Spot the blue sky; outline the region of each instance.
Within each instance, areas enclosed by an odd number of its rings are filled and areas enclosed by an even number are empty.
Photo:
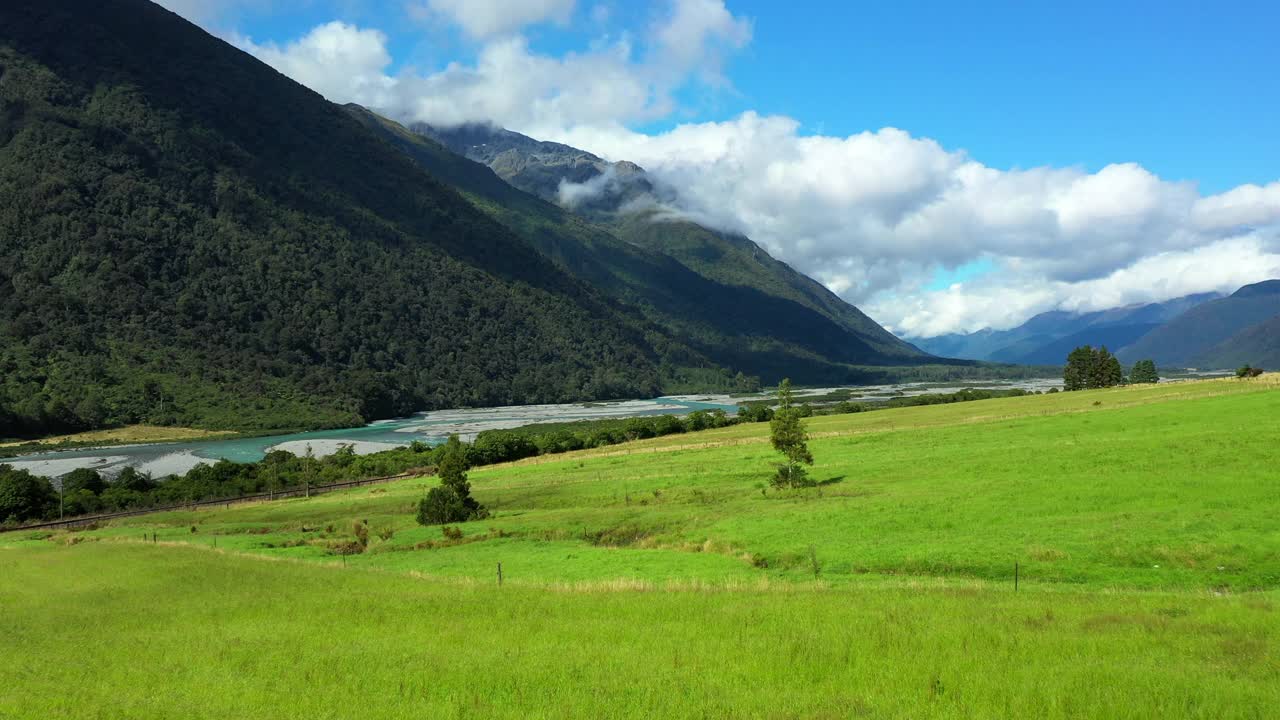
[[[1280,167],[1280,36],[1280,3],[1055,3],[831,2],[785,3],[745,0],[729,5],[736,14],[752,19],[753,42],[730,61],[732,89],[709,97],[700,91],[684,92],[682,112],[639,128],[656,131],[684,122],[732,116],[747,110],[801,118],[803,132],[843,135],[890,125],[966,150],[997,168],[1081,165],[1093,171],[1111,162],[1136,161],[1166,179],[1198,181],[1205,192],[1218,192],[1246,182],[1262,184],[1274,180]],[[453,27],[407,22],[401,3],[313,0],[286,7],[282,2],[234,13],[238,30],[258,41],[286,42],[333,18],[378,28],[389,36],[395,70],[408,64],[430,70],[474,58],[478,47]],[[578,3],[571,26],[543,25],[529,31],[532,48],[553,56],[584,49],[603,30],[615,35],[653,22],[654,9],[639,3],[611,3],[607,23],[592,21],[595,4]]]
[[[336,102],[359,102],[397,119],[443,124],[483,121],[582,147],[610,159],[634,160],[679,192],[676,211],[729,231],[742,232],[902,334],[919,336],[1013,325],[1045,309],[1090,310],[1236,287],[1280,275],[1280,99],[1274,70],[1280,66],[1280,3],[871,3],[717,0],[160,0]]]

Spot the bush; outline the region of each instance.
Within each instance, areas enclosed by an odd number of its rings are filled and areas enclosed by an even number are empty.
[[[58,496],[52,485],[47,479],[35,476],[24,470],[17,470],[8,465],[0,465],[0,522],[12,522],[17,523],[29,520],[42,518],[58,511]]]
[[[454,541],[463,539],[463,533],[461,529],[455,527],[445,526],[441,528],[442,530],[442,534],[445,539]]]
[[[1236,377],[1242,379],[1258,377],[1263,374],[1264,371],[1260,368],[1254,368],[1247,364],[1246,365],[1238,369],[1236,373]]]
[[[420,503],[417,514],[417,523],[424,525],[439,525],[465,522],[475,519],[482,519],[488,516],[488,512],[472,498],[461,496],[453,486],[442,485],[431,489]]]

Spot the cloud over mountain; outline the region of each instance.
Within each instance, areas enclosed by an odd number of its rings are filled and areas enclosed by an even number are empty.
[[[728,86],[724,63],[751,40],[754,27],[719,0],[676,0],[660,3],[649,24],[628,32],[599,36],[583,50],[553,55],[535,50],[521,28],[540,22],[567,22],[575,8],[569,0],[539,0],[502,13],[505,3],[426,0],[415,7],[453,22],[476,43],[473,61],[451,63],[433,72],[394,68],[387,36],[376,30],[339,22],[319,26],[294,42],[277,45],[238,38],[239,45],[336,102],[358,102],[403,119],[445,126],[482,120],[589,150],[611,160],[633,160],[679,191],[682,211],[705,222],[747,233],[780,258],[810,274],[900,333],[916,335],[1013,326],[1033,313],[1056,308],[1085,310],[1117,303],[1155,301],[1202,291],[1223,291],[1280,274],[1280,182],[1243,186],[1205,197],[1193,182],[1166,180],[1135,163],[1114,163],[1092,171],[1078,167],[999,168],[905,129],[885,128],[840,137],[805,133],[800,119],[747,112],[721,122],[682,123],[662,132],[639,132],[633,127],[674,115],[686,90],[707,94]],[[981,261],[993,270],[952,287],[936,287],[937,272]]]

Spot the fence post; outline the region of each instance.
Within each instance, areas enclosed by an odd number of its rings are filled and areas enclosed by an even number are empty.
[[[497,562],[497,581],[499,586],[502,586],[503,582],[503,577],[502,566],[501,562]]]
[[[1018,590],[1019,580],[1019,563],[1015,562],[1015,592],[1019,591]]]

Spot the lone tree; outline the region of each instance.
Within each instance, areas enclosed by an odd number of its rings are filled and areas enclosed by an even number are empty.
[[[814,484],[808,477],[802,465],[812,465],[814,460],[807,446],[808,437],[802,423],[802,410],[795,406],[791,383],[789,379],[784,379],[778,389],[778,406],[770,422],[772,446],[785,457],[785,462],[778,465],[772,484],[776,487],[799,487]]]
[[[1130,372],[1130,383],[1135,384],[1151,384],[1159,382],[1158,371],[1152,359],[1137,361]]]
[[[417,516],[418,523],[424,525],[437,525],[462,522],[488,517],[488,511],[471,496],[469,483],[466,475],[469,465],[465,449],[457,435],[451,435],[440,451],[440,458],[437,465],[441,485],[431,489],[419,505]]]
[[[1109,352],[1105,346],[1095,349],[1087,345],[1076,348],[1069,354],[1064,372],[1064,389],[1068,391],[1113,387],[1124,383],[1123,370],[1118,359]]]

